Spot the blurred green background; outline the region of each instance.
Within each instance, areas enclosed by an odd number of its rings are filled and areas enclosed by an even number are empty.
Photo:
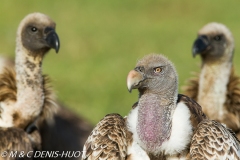
[[[34,1],[26,0],[22,1],[2,0],[0,6],[0,53],[10,57],[14,57],[16,31],[19,23],[24,16],[32,12],[41,12],[50,16],[57,24],[57,32],[59,35],[61,43],[60,53],[56,55],[53,50],[46,56],[43,65],[43,72],[50,75],[53,85],[60,100],[76,113],[84,117],[94,124],[108,113],[119,113],[124,116],[129,112],[133,103],[137,101],[138,92],[135,89],[132,94],[128,93],[126,85],[126,77],[129,71],[133,69],[138,59],[149,53],[163,53],[175,64],[179,75],[179,90],[181,93],[181,87],[191,75],[191,71],[199,71],[200,61],[199,57],[193,59],[191,53],[191,48],[196,36],[198,30],[207,23],[214,21],[223,23],[227,25],[234,35],[236,44],[234,62],[238,74],[240,74],[240,56],[238,52],[240,52],[240,1],[228,0],[230,1],[208,0],[195,1],[187,0],[174,0],[162,1],[150,0],[146,1],[140,0],[123,0],[119,1],[113,0],[103,0],[99,1],[85,0],[44,0]]]

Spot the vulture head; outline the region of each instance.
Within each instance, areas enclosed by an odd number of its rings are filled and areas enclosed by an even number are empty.
[[[28,53],[34,54],[35,55],[48,52],[51,48],[55,49],[56,53],[57,53],[60,47],[60,42],[57,34],[55,31],[55,26],[56,26],[55,22],[46,15],[41,13],[33,13],[28,15],[21,21],[21,22],[18,29],[17,36],[17,45],[22,47],[28,51]]]
[[[234,48],[234,39],[229,29],[224,25],[219,23],[214,22],[206,25],[198,31],[198,36],[193,45],[192,52],[192,53],[194,57],[199,53],[204,63],[209,61],[212,63],[214,62],[231,61],[232,59]]]
[[[171,128],[172,116],[174,111],[176,107],[177,96],[178,92],[178,78],[177,73],[173,64],[164,56],[160,54],[149,54],[144,57],[138,61],[136,67],[130,71],[127,77],[127,85],[129,92],[133,89],[139,89],[139,98],[137,106],[137,118],[136,129],[137,137],[137,141],[141,146],[145,150],[149,153],[155,154],[159,153],[161,149],[164,142],[169,140],[168,139],[171,135]]]
[[[149,54],[144,57],[140,60],[138,62],[135,68],[129,72],[127,79],[127,86],[130,93],[132,89],[138,89],[140,93],[149,92],[160,94],[165,93],[163,94],[171,92],[172,95],[172,93],[177,94],[178,78],[174,65],[164,56],[159,54]]]

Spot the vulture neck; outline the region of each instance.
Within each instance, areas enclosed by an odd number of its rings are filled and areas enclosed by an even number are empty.
[[[203,110],[203,112],[207,114],[207,116],[211,117],[211,119],[220,120],[221,116],[222,118],[225,113],[224,106],[224,104],[226,100],[227,89],[227,85],[229,81],[229,77],[231,72],[232,65],[232,61],[227,61],[220,63],[213,63],[209,62],[207,63],[203,63],[202,69],[200,74],[199,87],[198,95],[197,99],[198,103],[202,106]]]
[[[33,53],[29,53],[29,51],[24,48],[20,43],[19,38],[17,42],[18,42],[16,50],[16,57],[15,61],[16,75],[17,96],[17,100],[15,108],[18,114],[20,112],[19,118],[20,117],[21,121],[18,121],[14,122],[16,127],[17,126],[24,127],[36,119],[36,118],[40,113],[41,112],[44,101],[43,86],[43,80],[41,72],[41,68],[42,58],[41,54],[34,54],[37,56],[33,56],[32,57]]]
[[[141,94],[138,104],[138,113],[137,128],[137,132],[140,142],[140,144],[148,153],[157,154],[160,152],[163,142],[167,140],[170,136],[171,134],[172,120],[172,116],[174,111],[176,107],[176,103],[177,97],[172,95],[170,98],[169,95],[165,95],[165,96],[153,93],[146,93],[142,95]]]

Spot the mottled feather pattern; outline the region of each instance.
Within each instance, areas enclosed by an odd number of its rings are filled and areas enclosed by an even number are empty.
[[[16,101],[17,94],[16,79],[16,74],[15,70],[13,66],[9,66],[5,68],[2,74],[0,74],[0,101],[8,101],[8,100],[12,101]],[[48,76],[44,75],[43,76],[44,80],[43,81],[43,89],[45,96],[43,109],[41,113],[40,118],[41,121],[45,119],[51,120],[55,112],[57,107],[56,98],[52,88],[50,84],[50,79]]]
[[[191,159],[195,159],[199,160],[206,159],[233,159],[240,160],[239,155],[240,149],[240,145],[239,142],[233,133],[224,126],[218,122],[209,120],[203,120],[198,126],[197,130],[196,130],[191,142],[191,146],[190,151]]]
[[[131,140],[127,141],[128,138],[132,139],[131,138],[131,134],[127,129],[124,118],[118,114],[108,114],[98,123],[89,136],[84,146],[83,152],[84,152],[82,159],[94,160],[97,159],[105,160],[109,159],[114,160],[125,160],[127,157],[127,148]]]
[[[13,151],[14,154],[17,150],[17,153],[21,153],[22,151],[25,153],[29,153],[29,155],[34,155],[34,151],[37,150],[41,150],[41,144],[40,140],[41,140],[40,136],[37,130],[32,131],[34,132],[28,133],[26,132],[22,129],[13,127],[9,128],[1,128],[0,126],[0,147],[1,145],[0,152],[2,153],[5,151],[9,153],[10,153],[10,151]],[[17,158],[12,157],[10,158],[8,157],[4,159],[10,160],[14,160]],[[25,159],[31,159],[26,157],[25,157]]]

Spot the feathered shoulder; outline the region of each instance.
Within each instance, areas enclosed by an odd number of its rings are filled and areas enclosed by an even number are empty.
[[[240,100],[240,77],[235,74],[234,72],[234,68],[232,68],[231,73],[229,78],[229,82],[227,86],[227,89],[226,100],[224,104],[225,107],[228,112],[225,116],[223,120],[223,124],[224,123],[236,133],[238,138],[240,138]]]
[[[127,149],[128,143],[132,142],[132,133],[130,133],[127,129],[126,123],[124,118],[118,114],[108,114],[98,123],[89,136],[84,146],[82,159],[84,160],[86,159],[91,160],[100,159],[104,160],[113,159],[125,160],[127,157]],[[128,139],[129,141],[126,140]]]
[[[16,101],[17,95],[16,76],[14,65],[10,66],[8,66],[3,69],[2,73],[0,73],[0,101],[6,101],[10,100],[11,101]],[[57,104],[57,100],[50,82],[51,82],[49,77],[47,75],[43,75],[43,89],[45,97],[44,102],[44,104],[42,112],[40,116],[40,121],[44,120],[45,119],[49,120],[53,118],[53,116],[56,111],[58,105]]]
[[[230,159],[239,160],[240,158],[240,143],[236,136],[234,132],[224,126],[220,123],[216,121],[206,119],[201,122],[198,126],[193,135],[191,143],[190,152],[191,159]]]
[[[187,106],[191,114],[190,118],[190,122],[191,121],[194,131],[197,126],[202,120],[207,119],[207,117],[203,112],[201,107],[196,101],[192,99],[187,96],[180,94],[179,93],[177,103],[182,102]]]
[[[188,96],[196,101],[197,101],[198,92],[199,88],[199,73],[194,72],[193,74],[192,72],[193,76],[193,77],[189,79],[185,82],[188,84],[182,87],[183,93],[184,94]]]
[[[227,109],[232,112],[236,112],[237,111],[239,115],[240,113],[240,77],[235,74],[234,72],[234,68],[232,68],[230,76],[229,81],[227,88],[227,99],[225,103],[226,106],[232,106],[227,108]]]

